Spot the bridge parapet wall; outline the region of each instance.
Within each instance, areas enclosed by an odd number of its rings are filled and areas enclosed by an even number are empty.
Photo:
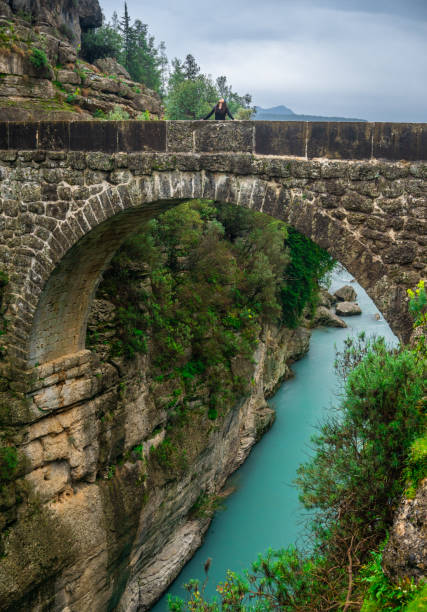
[[[150,151],[154,152],[193,153],[241,152],[262,155],[290,156],[311,159],[319,158],[363,160],[378,159],[416,161],[427,160],[427,124],[348,122],[327,122],[237,121],[233,122],[173,121],[86,121],[64,122],[0,122],[0,150],[101,151],[108,153]]]

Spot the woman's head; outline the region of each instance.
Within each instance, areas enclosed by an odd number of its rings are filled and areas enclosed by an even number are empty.
[[[218,107],[222,109],[223,109],[227,107],[226,102],[224,99],[225,98],[220,98],[217,104]]]

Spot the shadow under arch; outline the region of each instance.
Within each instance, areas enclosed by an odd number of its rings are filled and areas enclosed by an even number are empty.
[[[247,207],[284,221],[325,249],[336,259],[342,263],[371,296],[382,311],[383,304],[375,297],[376,285],[385,273],[384,266],[359,239],[356,232],[313,202],[291,199],[287,189],[281,183],[258,177],[237,176],[220,173],[206,175],[205,171],[189,173],[172,171],[155,173],[149,177],[137,177],[129,185],[109,186],[103,197],[96,196],[98,204],[108,200],[110,209],[104,213],[102,222],[95,219],[84,235],[65,251],[45,282],[33,316],[27,346],[27,363],[30,368],[77,352],[85,348],[86,325],[90,305],[101,276],[114,254],[128,236],[137,231],[154,216],[184,201],[203,198]],[[110,203],[119,200],[121,206],[112,211]],[[90,198],[85,205],[90,209]]]
[[[85,342],[87,319],[91,303],[102,275],[115,253],[128,236],[140,230],[152,217],[185,200],[177,200],[161,203],[142,209],[125,210],[103,222],[78,241],[63,257],[50,276],[41,295],[33,321],[29,344],[29,366],[40,364],[80,351],[85,348]]]

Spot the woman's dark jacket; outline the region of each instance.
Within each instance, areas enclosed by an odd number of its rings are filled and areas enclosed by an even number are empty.
[[[207,116],[203,118],[203,120],[207,120],[215,111],[215,120],[225,120],[227,114],[230,118],[230,119],[234,120],[234,118],[230,112],[227,105],[225,108],[220,109],[218,105],[219,104],[215,105]]]

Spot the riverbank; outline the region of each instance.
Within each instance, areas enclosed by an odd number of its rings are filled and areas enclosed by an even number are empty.
[[[348,329],[330,328],[320,328],[313,331],[308,354],[292,366],[295,377],[285,382],[270,402],[276,409],[276,421],[273,427],[254,448],[244,465],[233,475],[228,484],[236,487],[236,492],[225,501],[226,510],[217,514],[214,519],[203,544],[169,590],[173,595],[186,596],[182,584],[193,578],[199,578],[203,583],[205,577],[203,566],[207,558],[212,558],[206,594],[213,597],[216,585],[224,579],[227,568],[239,572],[247,568],[256,557],[270,546],[275,548],[284,547],[295,542],[302,544],[303,523],[305,515],[298,501],[298,492],[292,485],[298,465],[306,460],[310,451],[309,442],[315,428],[338,400],[338,381],[333,368],[335,356],[335,345],[340,348],[347,337],[364,331],[369,335],[374,334],[384,336],[389,344],[397,344],[397,339],[366,293],[345,270],[338,269],[333,272],[331,292],[350,282],[357,292],[357,300],[362,309],[362,315],[346,318]],[[156,612],[165,612],[167,605],[165,596],[152,610]]]

